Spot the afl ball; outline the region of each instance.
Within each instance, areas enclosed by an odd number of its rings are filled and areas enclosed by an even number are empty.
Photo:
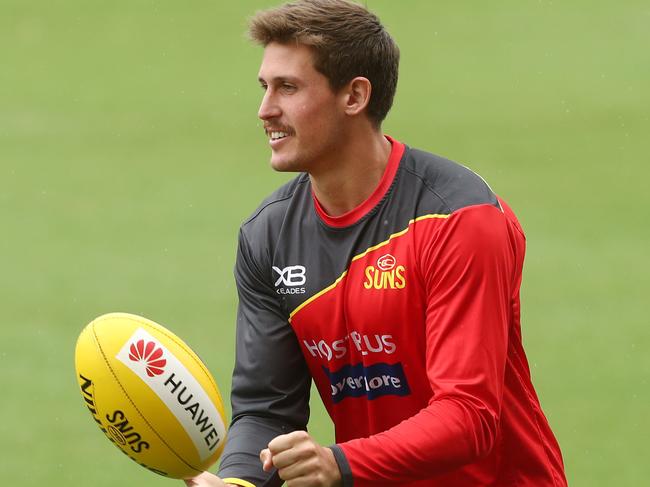
[[[220,393],[214,379],[197,355],[177,336],[159,324],[139,316],[123,313],[110,313],[97,318],[85,327],[77,341],[75,355],[76,372],[81,394],[92,417],[105,436],[127,456],[142,466],[163,476],[179,479],[194,477],[215,463],[224,447],[226,434],[226,418]]]

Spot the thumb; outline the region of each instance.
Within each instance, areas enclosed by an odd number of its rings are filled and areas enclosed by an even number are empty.
[[[268,472],[269,471],[273,468],[272,455],[269,449],[267,448],[268,449],[263,449],[260,453],[260,460],[262,463],[263,470]]]

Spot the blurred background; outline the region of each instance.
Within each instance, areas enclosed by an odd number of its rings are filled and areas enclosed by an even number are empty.
[[[255,10],[277,4],[265,1],[165,0],[0,0],[0,478],[3,485],[40,486],[182,485],[150,473],[127,459],[101,435],[83,404],[75,378],[73,355],[78,332],[96,316],[114,310],[144,315],[173,329],[202,356],[228,398],[233,358],[236,299],[232,273],[238,226],[267,194],[290,177],[268,169],[269,152],[256,113],[261,94],[256,78],[261,51],[245,39],[246,20]],[[523,333],[536,389],[563,451],[571,486],[639,486],[649,479],[647,440],[650,434],[649,230],[650,78],[650,3],[640,0],[613,2],[539,0],[486,2],[366,0],[400,44],[402,59],[398,95],[384,131],[409,144],[462,162],[481,174],[515,209],[528,235],[528,248],[523,291]],[[315,397],[310,428],[322,442],[332,441],[331,425]]]

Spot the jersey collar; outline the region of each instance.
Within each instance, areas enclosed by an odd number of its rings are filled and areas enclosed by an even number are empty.
[[[340,228],[352,225],[358,221],[374,208],[383,198],[391,186],[395,177],[401,159],[404,152],[404,144],[385,134],[386,139],[390,142],[392,146],[388,161],[382,177],[379,183],[371,195],[357,207],[344,214],[334,217],[327,214],[312,191],[312,196],[317,214],[328,226]]]

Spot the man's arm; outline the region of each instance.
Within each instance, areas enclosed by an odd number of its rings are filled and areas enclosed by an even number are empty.
[[[269,473],[263,471],[259,456],[260,452],[275,437],[299,429],[306,429],[309,413],[309,397],[311,377],[295,336],[280,305],[279,298],[270,282],[271,262],[266,262],[266,249],[252,249],[243,230],[239,238],[235,277],[239,298],[237,321],[236,356],[231,395],[233,416],[219,471],[221,477],[227,479],[240,479],[260,487],[269,477]],[[279,481],[268,485],[281,485]]]

